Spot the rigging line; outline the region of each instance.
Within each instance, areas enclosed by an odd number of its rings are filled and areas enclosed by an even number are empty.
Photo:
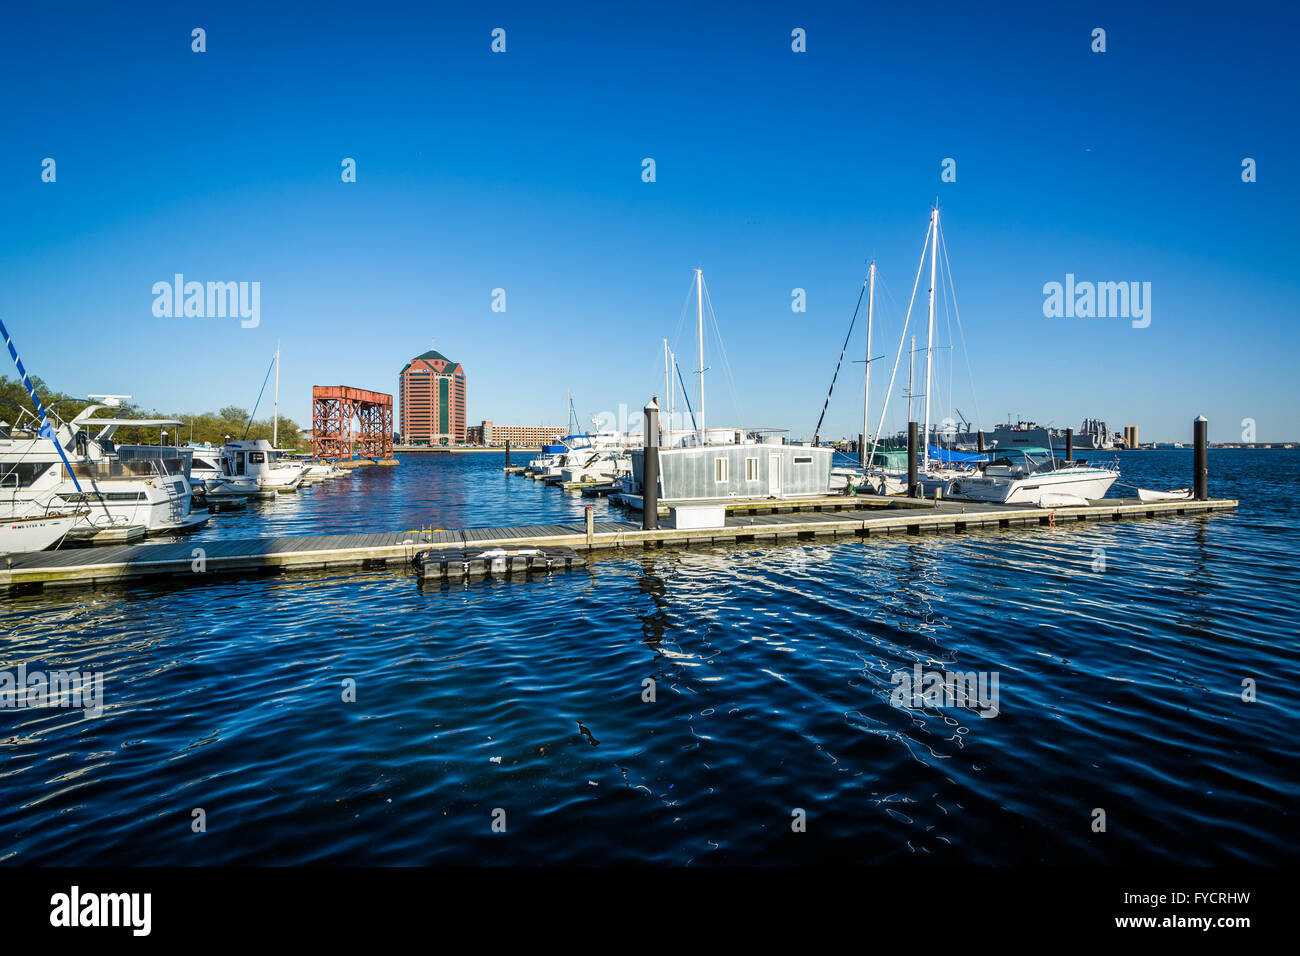
[[[955,286],[953,282],[950,264],[948,260],[946,238],[943,242],[944,259],[949,285],[952,290],[953,308],[956,315],[959,332],[961,339],[972,397],[976,410],[976,431],[982,430],[982,417],[977,394],[975,390],[969,355],[964,336],[964,328],[961,322],[955,292]]]
[[[707,305],[713,330],[723,361],[723,369],[726,375],[733,402],[733,411],[737,419],[737,424],[743,432],[744,424],[738,394],[734,377],[725,348],[707,284],[702,282],[705,301]]]
[[[676,352],[683,326],[694,288],[695,282],[693,275],[683,302],[679,319],[672,336],[670,340],[672,351]]]
[[[691,420],[693,430],[697,429],[695,417],[689,400],[689,396],[679,365],[674,358],[673,365],[677,372],[678,380],[682,386],[683,396],[687,405]],[[670,429],[672,424],[670,420]]]
[[[243,434],[243,439],[246,439],[253,420],[268,381],[275,362],[273,357],[257,399]]]
[[[926,251],[929,247],[931,229],[927,225],[927,232],[905,320],[900,338],[900,342],[888,387],[886,391],[886,399],[881,411],[877,429],[873,437],[868,463],[872,460],[879,442],[880,436],[888,406],[889,397],[893,390],[896,375],[906,339],[921,274],[923,268]]]
[[[869,275],[863,283],[843,345],[823,407],[814,430],[814,446],[819,445],[820,428],[823,422],[836,382],[852,333],[868,283]]]

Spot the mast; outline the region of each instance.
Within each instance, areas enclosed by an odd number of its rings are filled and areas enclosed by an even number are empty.
[[[672,381],[671,376],[670,353],[668,345],[668,339],[663,339],[665,369],[665,392],[668,427],[671,431],[672,417],[671,413],[672,399]],[[649,436],[647,436],[647,444],[649,441]]]
[[[907,393],[908,397],[908,408],[907,421],[912,422],[912,401],[914,394],[914,362],[916,347],[916,338],[914,333],[911,337],[911,349],[909,355],[909,381]]]
[[[272,447],[278,447],[278,401],[280,370],[280,344],[278,339],[275,357],[275,384],[274,407]]]
[[[922,471],[928,470],[928,446],[930,438],[930,403],[932,360],[934,332],[938,229],[938,211],[937,206],[932,210],[931,221],[931,267],[926,369],[924,430],[923,434]]]
[[[696,269],[697,283],[697,320],[699,355],[699,401],[700,405],[699,426],[699,438],[701,447],[707,442],[707,435],[705,421],[704,378],[704,348],[702,310],[702,269]]]
[[[867,465],[867,455],[866,444],[869,433],[869,402],[870,376],[873,319],[874,301],[874,291],[876,267],[874,258],[869,265],[869,280],[867,334],[865,362],[864,402],[862,444],[860,451],[861,466],[865,469]]]

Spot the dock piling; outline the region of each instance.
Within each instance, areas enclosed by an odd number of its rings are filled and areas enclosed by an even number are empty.
[[[645,439],[642,495],[643,499],[643,516],[642,529],[646,531],[658,530],[658,495],[659,473],[658,451],[659,439],[659,407],[655,396],[644,408],[644,431]]]
[[[589,547],[594,543],[595,526],[594,517],[594,511],[592,506],[585,506],[584,511],[584,518],[586,541]]]
[[[1208,421],[1203,415],[1194,420],[1194,496],[1196,500],[1208,500]]]
[[[508,469],[511,465],[511,444],[508,439],[505,444],[505,467]]]
[[[1066,449],[1065,460],[1069,462],[1074,460],[1074,435],[1072,427],[1067,429],[1066,436]]]
[[[865,471],[867,465],[867,452],[865,440],[865,434],[860,433],[858,437],[858,449],[860,465]]]
[[[918,445],[918,426],[916,421],[909,421],[908,426],[907,451],[908,459],[908,480],[907,497],[912,498],[918,497],[918,472],[917,467]]]

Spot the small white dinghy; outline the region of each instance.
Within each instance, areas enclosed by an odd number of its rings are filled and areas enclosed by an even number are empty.
[[[1156,501],[1186,499],[1190,499],[1193,494],[1193,490],[1187,488],[1170,491],[1158,491],[1139,488],[1137,493],[1141,501]]]
[[[1088,506],[1089,500],[1081,496],[1064,492],[1045,492],[1038,498],[1037,505],[1044,508],[1067,507]]]

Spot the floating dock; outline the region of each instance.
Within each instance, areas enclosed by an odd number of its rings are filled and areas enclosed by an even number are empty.
[[[1101,499],[1088,505],[1051,510],[1031,507],[863,496],[838,499],[840,509],[756,513],[765,503],[753,501],[748,508],[728,515],[722,528],[642,530],[641,525],[618,520],[538,526],[238,539],[11,554],[0,559],[0,588],[21,591],[68,585],[101,585],[155,579],[178,585],[204,584],[218,574],[346,568],[407,568],[416,553],[428,549],[567,547],[583,552],[680,546],[806,540],[822,537],[867,537],[987,528],[1040,527],[1228,511],[1238,507],[1235,499],[1144,501],[1136,499]],[[769,509],[801,504],[774,500]]]

